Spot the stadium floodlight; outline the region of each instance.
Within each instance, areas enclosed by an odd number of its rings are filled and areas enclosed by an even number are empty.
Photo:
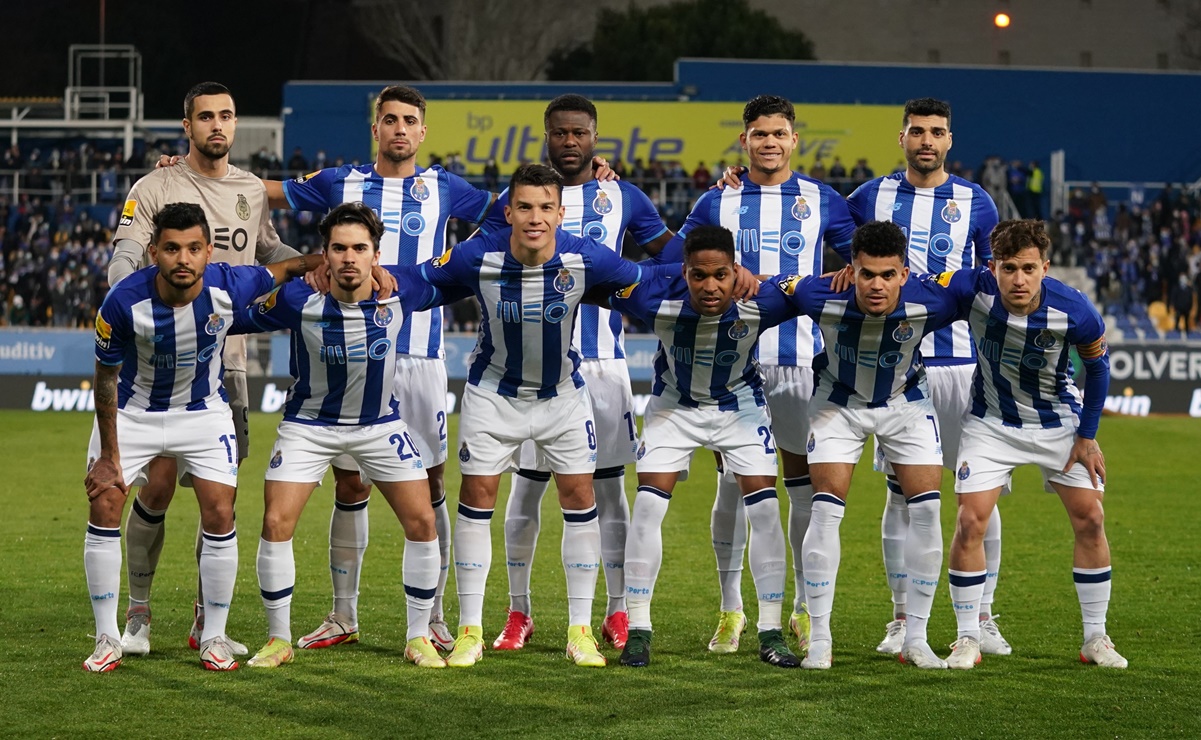
[[[1005,13],[997,13],[994,18],[994,22],[995,26],[1002,29],[1009,27],[1011,20],[1010,16]]]

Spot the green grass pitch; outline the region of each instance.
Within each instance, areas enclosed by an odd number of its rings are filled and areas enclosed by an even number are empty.
[[[81,671],[92,627],[81,558],[87,507],[82,482],[89,415],[0,411],[7,465],[0,491],[5,519],[0,546],[0,729],[6,737],[158,736],[417,737],[524,736],[576,737],[1198,737],[1196,698],[1201,688],[1201,509],[1197,420],[1106,418],[1100,436],[1110,470],[1107,523],[1115,574],[1108,630],[1131,665],[1127,671],[1107,671],[1079,663],[1080,617],[1071,577],[1071,532],[1058,498],[1043,493],[1034,469],[1020,471],[1013,495],[1002,500],[1004,557],[995,608],[1015,654],[987,659],[972,672],[921,672],[873,651],[891,614],[878,543],[884,480],[861,465],[842,527],[843,555],[834,615],[835,663],[829,672],[783,671],[760,663],[752,630],[738,655],[713,656],[704,649],[716,622],[718,595],[708,531],[714,476],[707,457],[699,457],[692,480],[678,487],[664,528],[665,558],[655,600],[654,664],[640,672],[611,663],[605,670],[577,669],[564,658],[565,588],[558,552],[562,521],[553,494],[544,502],[542,540],[534,572],[535,637],[521,653],[488,653],[474,670],[427,672],[403,663],[404,607],[400,576],[402,531],[380,496],[371,503],[371,539],[361,580],[361,644],[303,653],[282,669],[214,674],[202,670],[186,642],[195,587],[193,543],[198,510],[188,490],[181,491],[168,517],[166,545],[154,589],[153,653],[100,676]],[[277,418],[253,414],[253,453],[243,472],[239,503],[240,569],[229,633],[256,650],[266,637],[254,566],[262,507],[260,485]],[[330,607],[326,544],[332,489],[323,486],[314,496],[296,534],[297,582],[292,614],[294,635],[313,629]],[[487,641],[501,628],[507,603],[501,522],[507,481],[493,526],[494,559],[485,611]],[[931,642],[942,655],[955,636],[953,612],[943,585],[931,623]],[[955,508],[949,476],[944,480],[943,523],[949,547]],[[458,613],[452,576],[446,609],[452,626]],[[459,473],[452,457],[447,486],[454,503]],[[744,593],[754,630],[750,570],[744,573]],[[594,613],[597,632],[603,607],[603,579]]]

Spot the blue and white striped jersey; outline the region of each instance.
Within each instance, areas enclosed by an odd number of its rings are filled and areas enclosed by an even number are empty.
[[[953,175],[938,188],[915,188],[901,171],[861,185],[848,199],[848,206],[857,225],[872,221],[891,221],[902,228],[908,240],[908,263],[912,271],[919,274],[943,272],[986,265],[991,256],[989,237],[998,220],[997,209],[990,196],[979,185]],[[924,339],[922,353],[926,365],[951,365],[968,364],[974,361],[974,350],[966,322],[958,322]]]
[[[975,291],[969,280],[953,280],[945,287],[931,276],[919,277],[911,275],[901,290],[898,306],[892,313],[878,317],[865,314],[856,303],[853,286],[842,292],[832,292],[829,278],[782,276],[777,285],[798,310],[816,321],[825,339],[825,350],[814,360],[815,382],[814,397],[827,400],[836,405],[853,408],[875,408],[929,397],[922,357],[917,349],[924,336],[966,315],[966,302]]]
[[[653,203],[639,188],[625,181],[593,181],[583,185],[563,187],[562,199],[565,215],[560,227],[566,232],[595,240],[620,255],[625,234],[629,231],[639,246],[644,246],[668,231]],[[607,309],[589,304],[580,305],[572,343],[583,359],[625,359],[622,319]],[[482,233],[491,233],[508,227],[503,210],[508,201],[508,189],[503,192],[479,228]]]
[[[426,169],[418,167],[415,176],[407,178],[384,178],[375,173],[373,164],[324,169],[284,183],[284,191],[290,205],[297,210],[324,212],[344,202],[361,202],[370,207],[380,216],[385,228],[380,244],[380,264],[385,267],[417,265],[442,255],[445,249],[447,221],[452,217],[478,223],[483,217],[491,199],[491,193],[475,188],[461,178],[436,166]],[[433,358],[443,358],[441,311],[408,313],[396,345],[398,353]]]
[[[716,406],[724,412],[765,405],[763,382],[756,356],[757,343],[764,332],[799,315],[781,291],[769,289],[775,282],[764,284],[756,297],[744,302],[735,301],[721,316],[703,316],[692,308],[681,265],[664,265],[640,283],[626,287],[609,299],[613,309],[636,318],[651,327],[660,341],[654,362],[655,374],[651,392],[684,407],[692,408]]]
[[[210,263],[202,274],[203,287],[195,300],[181,308],[165,305],[154,286],[158,267],[146,267],[130,275],[108,293],[96,317],[96,359],[104,365],[121,365],[118,382],[118,408],[153,412],[228,408],[228,398],[222,384],[223,373],[222,350],[236,313],[275,286],[273,275],[262,266],[232,266],[222,263]]]
[[[476,345],[469,359],[468,383],[504,396],[527,399],[552,397],[585,384],[578,371],[580,357],[570,343],[577,310],[584,293],[595,288],[613,291],[640,280],[642,267],[624,260],[598,243],[557,230],[555,256],[544,264],[530,268],[515,260],[510,251],[511,228],[494,233],[467,240],[437,259],[421,265],[422,276],[437,287],[465,286],[477,296],[482,317]]]
[[[319,426],[375,424],[399,419],[397,402],[393,396],[396,360],[395,347],[406,315],[442,303],[442,293],[421,278],[418,266],[390,269],[398,280],[397,293],[382,302],[375,299],[349,304],[316,292],[300,280],[292,280],[270,294],[264,302],[239,312],[233,330],[236,334],[291,330],[289,370],[293,380],[284,409],[283,420]]]
[[[1108,363],[1103,320],[1087,296],[1052,278],[1043,278],[1040,306],[1027,316],[1011,315],[1003,306],[994,276],[983,267],[978,279],[979,292],[971,303],[969,320],[978,351],[977,371],[974,377],[971,413],[980,418],[997,418],[1007,426],[1053,428],[1078,424],[1080,437],[1094,438],[1108,385]],[[1074,382],[1069,349],[1075,344],[1088,374],[1085,397],[1090,408],[1082,406],[1082,396]],[[1104,374],[1104,381],[1092,386],[1095,374]],[[948,280],[947,275],[939,275],[939,282]]]
[[[744,172],[741,189],[710,190],[701,196],[683,226],[657,259],[665,263],[682,261],[683,238],[697,225],[720,225],[733,232],[737,262],[754,274],[818,275],[822,273],[823,242],[828,237],[836,251],[849,262],[854,225],[843,198],[829,186],[798,173],[782,185],[764,187],[755,185]],[[759,357],[764,364],[808,367],[822,348],[822,336],[809,318],[802,316],[766,333],[760,338]]]

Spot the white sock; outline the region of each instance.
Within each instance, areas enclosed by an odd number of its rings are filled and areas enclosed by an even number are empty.
[[[991,615],[994,596],[998,581],[1001,556],[1001,519],[998,507],[994,506],[987,525],[983,541],[985,557],[986,575],[983,592],[980,602],[980,615]]]
[[[333,587],[333,612],[350,625],[357,626],[357,603],[362,563],[368,540],[368,498],[358,503],[344,504],[335,500],[335,506],[331,515],[329,552],[331,576]]]
[[[906,642],[927,641],[927,627],[942,567],[943,554],[939,491],[929,491],[910,498],[907,502],[909,512],[910,524],[905,543],[905,569],[909,575],[908,592]]]
[[[439,556],[439,572],[434,599],[432,604],[430,616],[431,620],[437,619],[441,620],[443,616],[443,598],[449,572],[452,534],[450,518],[445,496],[433,504]]]
[[[507,573],[509,582],[510,610],[530,615],[532,610],[530,585],[532,565],[539,533],[541,503],[550,481],[550,474],[542,471],[521,470],[512,475],[511,491],[506,508],[504,526]]]
[[[625,493],[625,467],[596,470],[593,486],[600,527],[601,560],[604,571],[607,597],[606,616],[626,610],[624,566],[625,548],[630,520],[629,506]]]
[[[784,596],[786,564],[786,547],[780,518],[778,497],[774,488],[765,488],[747,495],[743,500],[751,532],[749,544],[750,566],[756,589],[759,609],[757,627],[759,632],[782,629],[782,608]]]
[[[561,546],[561,556],[566,577],[569,626],[590,625],[592,608],[600,562],[600,531],[597,511],[595,505],[583,510],[561,509],[564,519]]]
[[[205,620],[201,642],[225,635],[229,611],[236,579],[238,564],[238,554],[236,528],[225,534],[203,533],[203,546],[200,562],[200,575],[204,590]]]
[[[1088,569],[1084,568],[1073,568],[1073,576],[1081,608],[1085,642],[1097,636],[1106,635],[1106,616],[1111,593],[1111,565],[1101,568]]]
[[[909,512],[900,486],[895,477],[889,476],[887,480],[886,504],[881,523],[882,549],[887,581],[892,596],[894,618],[906,614],[908,574],[904,564],[904,545],[910,522]]]
[[[830,493],[816,492],[813,497],[812,513],[809,528],[804,540],[803,551],[805,578],[806,601],[811,619],[811,640],[831,640],[830,623],[837,574],[841,556],[839,529],[845,512],[845,503]]]
[[[711,515],[711,534],[717,565],[717,570],[721,592],[721,611],[736,611],[742,609],[741,580],[744,554],[747,542],[747,526],[741,490],[736,480],[719,471],[716,496]]]
[[[983,590],[987,571],[962,571],[949,569],[949,588],[956,616],[958,637],[971,637],[979,642],[980,636],[979,618],[981,594]]]
[[[655,584],[662,562],[662,537],[661,528],[672,494],[650,486],[638,486],[625,553],[626,599],[631,629],[651,630],[650,604]]]
[[[472,626],[482,626],[483,601],[488,573],[491,565],[492,553],[490,523],[495,509],[476,509],[459,502],[454,537],[456,583],[460,606],[459,627]]]
[[[417,542],[406,539],[403,553],[402,576],[403,586],[406,597],[407,617],[406,641],[427,635],[431,609],[433,604],[440,573],[439,566],[440,558],[438,541]]]
[[[290,608],[295,582],[295,565],[292,541],[272,542],[260,538],[256,566],[261,595],[266,612],[268,625],[268,637],[278,637],[291,643],[292,639],[290,624]]]
[[[804,586],[803,543],[811,517],[813,489],[810,477],[806,475],[798,477],[784,479],[784,484],[790,503],[788,530],[789,545],[793,555],[794,581],[795,593],[793,611],[799,613],[806,611]]]
[[[89,522],[85,536],[84,553],[85,574],[94,616],[96,639],[106,634],[119,642],[121,634],[117,619],[122,559],[121,534],[119,528],[109,528],[97,527]]]
[[[135,496],[126,520],[125,539],[126,560],[129,585],[129,599],[132,606],[136,602],[144,604],[149,601],[151,587],[163,545],[165,526],[165,510],[153,510],[143,504],[139,497]]]

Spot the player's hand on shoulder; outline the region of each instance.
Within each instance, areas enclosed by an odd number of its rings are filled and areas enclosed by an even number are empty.
[[[304,273],[303,279],[306,284],[315,291],[324,295],[328,294],[330,289],[330,270],[321,268]]]
[[[745,167],[737,165],[727,167],[724,171],[723,176],[711,189],[723,190],[726,186],[736,189],[742,188],[741,175],[747,171]]]
[[[611,168],[608,162],[605,158],[598,156],[594,156],[592,160],[596,181],[613,181],[620,180],[620,176]]]
[[[122,472],[116,461],[108,458],[99,458],[93,462],[88,471],[84,481],[86,493],[89,501],[94,499],[112,488],[118,488],[122,494],[127,494],[128,487],[123,480]]]
[[[373,288],[377,294],[377,300],[385,300],[393,295],[398,290],[398,282],[395,276],[389,271],[378,265],[372,266],[372,276]]]
[[[164,154],[160,156],[155,166],[155,169],[165,168],[174,166],[182,161],[183,157],[176,155],[169,156]]]
[[[737,300],[749,300],[757,295],[760,287],[760,282],[756,275],[751,272],[741,265],[735,265],[735,282],[732,295]]]
[[[824,273],[821,278],[831,278],[831,292],[840,293],[848,289],[853,284],[854,272],[851,265],[847,265],[843,269],[829,273]]]
[[[1104,484],[1106,475],[1104,456],[1096,440],[1077,436],[1075,440],[1068,460],[1062,472],[1067,473],[1074,464],[1078,462],[1087,470],[1094,489],[1098,488],[1098,482]]]

